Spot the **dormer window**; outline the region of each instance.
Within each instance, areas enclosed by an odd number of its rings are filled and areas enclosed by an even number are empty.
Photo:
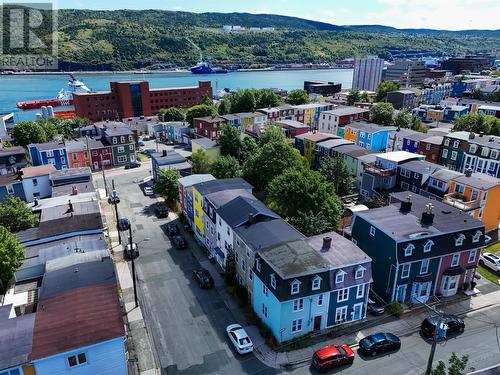
[[[313,278],[312,283],[312,290],[316,290],[320,289],[321,285],[321,277],[317,275]]]
[[[356,269],[355,275],[355,279],[358,279],[363,278],[365,270],[367,270],[362,266],[358,266]]]
[[[459,140],[455,140],[453,144],[453,148],[459,148],[460,141]]]
[[[456,238],[455,239],[455,246],[460,246],[462,245],[465,238],[465,235],[461,234]]]
[[[404,250],[405,257],[406,256],[411,256],[414,248],[416,247],[412,244],[408,244]]]
[[[291,284],[291,294],[298,294],[300,291],[300,286],[301,282],[299,280],[295,279]]]
[[[271,287],[274,289],[276,289],[276,279],[275,274],[271,274],[270,277]]]
[[[342,271],[344,270],[340,270],[336,273],[335,282],[336,284],[340,284],[344,282],[346,272]]]
[[[473,237],[472,242],[475,243],[479,242],[480,238],[482,234],[482,232],[478,230],[478,232],[477,230]]]
[[[434,244],[435,243],[431,240],[429,240],[425,243],[424,248],[424,252],[430,252],[432,247]]]

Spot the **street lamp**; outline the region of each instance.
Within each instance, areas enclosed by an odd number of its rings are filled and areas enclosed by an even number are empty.
[[[120,218],[118,221],[118,230],[122,232],[128,231],[128,243],[126,247],[126,255],[131,259],[132,267],[132,272],[134,295],[135,307],[138,307],[137,289],[136,282],[135,262],[134,261],[139,255],[137,244],[133,243],[133,238],[132,227],[130,221],[126,218]]]

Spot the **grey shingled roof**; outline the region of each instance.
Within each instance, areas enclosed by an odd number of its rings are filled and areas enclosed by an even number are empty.
[[[440,170],[439,170],[432,174],[432,178],[434,178],[444,182],[448,182],[452,179],[457,177],[463,175],[463,173],[457,171],[449,170],[445,168]]]
[[[401,168],[406,169],[410,171],[415,172],[422,174],[430,174],[436,171],[437,170],[446,169],[446,168],[437,164],[433,163],[423,160],[413,160],[415,161],[410,161],[401,165]]]
[[[217,146],[217,143],[208,138],[206,138],[202,137],[202,138],[193,139],[191,142],[196,144],[205,149],[209,149]]]
[[[500,185],[500,179],[483,173],[472,173],[471,177],[464,175],[453,178],[454,181],[460,184],[466,185],[483,190],[488,190],[496,186]]]
[[[266,206],[263,202],[252,196],[238,196],[220,208],[217,213],[228,225],[234,228],[247,222],[249,214],[253,214],[254,220],[257,220],[259,215],[277,219],[281,218]]]
[[[253,195],[245,189],[231,189],[229,190],[225,190],[219,191],[205,195],[205,198],[209,201],[214,205],[216,209],[223,206],[227,203],[239,196],[246,196],[250,197]]]
[[[200,194],[204,195],[224,190],[237,189],[252,189],[252,186],[242,178],[234,178],[230,179],[219,179],[207,181],[192,185]]]
[[[370,123],[362,121],[356,121],[345,125],[345,127],[348,127],[357,129],[363,131],[374,133],[374,132],[385,131],[395,131],[397,128],[390,126],[382,126],[372,123]]]
[[[65,144],[62,142],[46,142],[48,143],[43,143],[33,144],[29,146],[35,146],[38,150],[39,151],[45,151],[59,149],[65,149]]]
[[[28,357],[32,350],[33,332],[35,317],[34,313],[22,315],[9,320],[9,314],[13,305],[0,306],[0,370],[8,369],[28,362]]]
[[[336,147],[334,151],[338,152],[339,153],[348,155],[354,158],[361,156],[375,153],[375,151],[369,151],[362,147],[354,144],[345,144],[347,145],[343,145]]]
[[[158,164],[160,166],[182,163],[186,161],[186,158],[174,151],[170,151],[164,157],[163,153],[159,153],[161,152],[151,154],[151,158],[155,160]]]

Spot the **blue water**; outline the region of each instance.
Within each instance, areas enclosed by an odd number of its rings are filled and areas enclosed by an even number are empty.
[[[94,90],[109,90],[109,81],[144,80],[150,81],[150,87],[154,88],[197,85],[198,80],[210,80],[215,91],[216,83],[219,89],[228,88],[235,90],[241,88],[276,88],[289,90],[302,87],[305,80],[312,80],[331,81],[341,83],[343,89],[351,88],[353,70],[298,70],[296,71],[263,71],[239,72],[217,75],[194,75],[190,73],[173,72],[160,74],[126,74],[122,73],[96,74],[74,74],[77,78],[81,80],[90,88]],[[34,119],[35,114],[41,110],[21,111],[16,108],[16,102],[28,100],[52,98],[56,97],[60,89],[66,87],[68,77],[64,75],[9,75],[0,77],[0,113],[15,112],[15,121]],[[65,109],[61,107],[57,109]]]

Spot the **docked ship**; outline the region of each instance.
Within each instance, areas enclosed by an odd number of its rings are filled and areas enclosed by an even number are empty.
[[[221,74],[228,73],[227,69],[225,69],[221,67],[212,67],[208,62],[204,62],[202,61],[200,62],[190,69],[193,74]]]
[[[18,102],[16,104],[17,107],[24,110],[42,108],[40,107],[47,106],[57,107],[62,106],[68,106],[73,104],[73,93],[87,93],[91,91],[83,82],[77,79],[70,73],[70,78],[68,82],[68,88],[64,88],[60,90],[56,98],[34,100]]]

